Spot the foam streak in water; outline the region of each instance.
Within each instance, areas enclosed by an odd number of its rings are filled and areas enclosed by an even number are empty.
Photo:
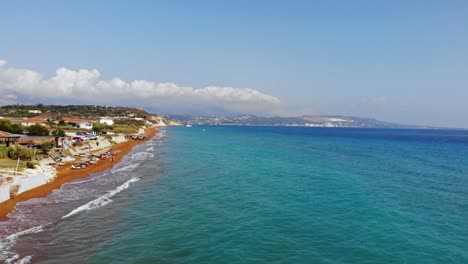
[[[13,263],[18,264],[23,264],[30,263],[30,261],[32,258],[32,256],[27,256],[18,260],[17,260],[19,257],[19,255],[15,255],[13,258],[5,260],[7,264]],[[17,262],[12,262],[15,261]]]
[[[70,185],[73,184],[80,184],[89,182],[94,181],[96,180],[94,179],[86,179],[88,180],[77,181],[66,183]]]
[[[112,169],[112,173],[114,173],[122,171],[129,171],[133,170],[139,166],[141,164],[132,164],[125,166],[121,168],[116,169]]]
[[[42,232],[47,224],[46,225],[42,225],[18,232],[7,237],[3,240],[0,241],[0,260],[4,260],[6,264],[7,263],[28,263],[32,257],[28,256],[27,256],[21,259],[19,259],[19,255],[9,251],[19,237],[24,235],[37,233]]]
[[[62,217],[62,219],[65,219],[71,216],[81,212],[90,210],[101,207],[106,205],[112,201],[110,198],[111,198],[122,191],[128,188],[130,184],[130,183],[135,182],[139,180],[139,178],[135,177],[129,180],[114,190],[90,202],[75,209],[68,214]]]
[[[149,158],[153,158],[154,156],[154,154],[146,152],[140,152],[133,154],[131,158],[133,159],[131,160],[143,161],[148,159]]]

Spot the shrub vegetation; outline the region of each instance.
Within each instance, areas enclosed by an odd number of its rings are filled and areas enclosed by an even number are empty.
[[[36,151],[32,148],[25,147],[20,145],[10,145],[7,150],[7,154],[9,158],[13,159],[17,159],[19,158],[22,160],[31,160],[35,158]]]
[[[3,131],[15,134],[21,134],[23,130],[23,127],[20,125],[12,123],[10,120],[4,119],[0,119],[0,130]]]
[[[49,130],[46,127],[39,124],[34,124],[36,125],[32,125],[27,128],[28,134],[28,135],[35,136],[49,136],[50,134]]]

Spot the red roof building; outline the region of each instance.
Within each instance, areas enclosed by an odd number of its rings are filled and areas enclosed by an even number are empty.
[[[21,121],[21,125],[24,126],[30,126],[36,124],[40,124],[45,125],[47,121],[46,119],[42,118],[33,117],[31,118],[25,118]]]

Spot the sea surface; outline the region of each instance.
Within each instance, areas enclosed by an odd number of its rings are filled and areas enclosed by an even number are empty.
[[[7,222],[0,222],[0,263],[378,263],[468,263],[468,131],[255,127],[213,126],[167,128],[151,140],[138,146],[114,168],[67,184],[45,197],[19,204]]]

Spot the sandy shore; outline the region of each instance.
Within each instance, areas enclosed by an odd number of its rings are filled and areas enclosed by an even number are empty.
[[[121,143],[112,146],[112,152],[115,152],[114,163],[107,159],[100,160],[97,164],[78,170],[71,169],[71,164],[67,164],[57,169],[57,177],[54,181],[23,193],[11,199],[0,204],[0,220],[6,220],[7,216],[14,208],[18,203],[26,201],[33,198],[45,197],[52,191],[59,188],[64,184],[71,181],[89,176],[91,173],[95,173],[103,171],[112,167],[118,162],[138,144],[148,140],[155,136],[159,132],[153,128],[145,129],[145,134],[151,136],[145,140],[131,140]]]

